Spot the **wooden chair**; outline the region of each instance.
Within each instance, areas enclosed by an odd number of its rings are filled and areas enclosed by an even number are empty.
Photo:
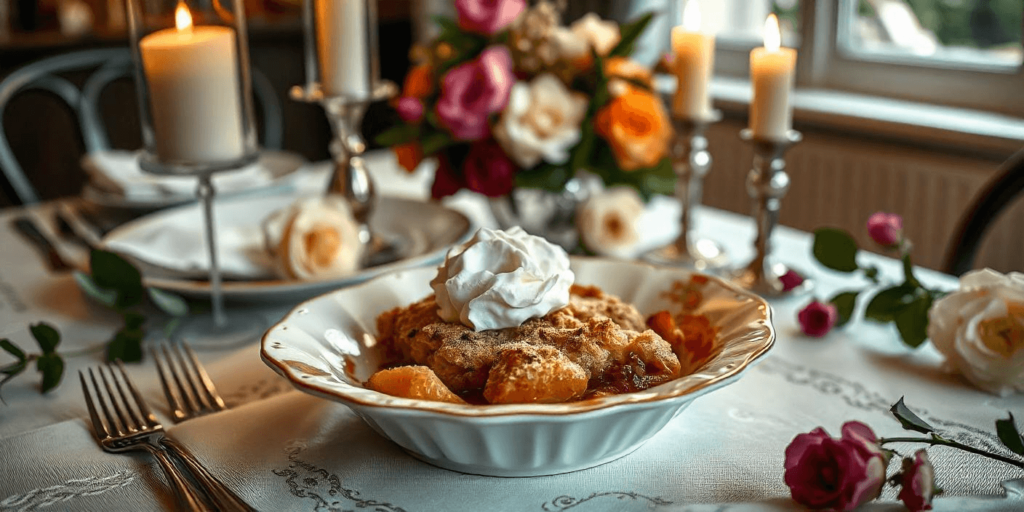
[[[131,55],[127,48],[111,48],[79,51],[47,58],[27,65],[11,73],[0,84],[0,120],[9,102],[20,93],[31,90],[45,91],[62,100],[76,115],[86,151],[91,152],[111,149],[98,105],[100,95],[107,85],[119,78],[131,76],[133,71]],[[263,147],[280,150],[283,136],[283,122],[281,105],[270,82],[264,74],[253,68],[252,78],[255,98],[262,115]],[[9,187],[22,204],[31,204],[40,201],[35,190],[11,150],[3,123],[0,122],[0,166]],[[60,75],[90,69],[96,69],[80,87]]]
[[[969,207],[952,236],[943,267],[945,272],[958,276],[972,269],[985,234],[990,227],[1024,190],[1024,148],[1015,154],[1002,165],[997,174],[979,193]]]

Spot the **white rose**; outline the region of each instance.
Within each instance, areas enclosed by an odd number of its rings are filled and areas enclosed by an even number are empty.
[[[284,277],[301,280],[313,280],[340,277],[351,273],[358,269],[364,246],[359,237],[359,228],[345,200],[337,195],[299,200],[288,208],[275,212],[264,223],[264,232],[268,248],[276,260],[279,273]]]
[[[581,139],[581,124],[586,114],[587,100],[585,96],[571,91],[553,74],[541,74],[530,83],[518,82],[513,85],[508,104],[496,128],[495,137],[512,160],[522,168],[531,168],[543,159],[549,163],[562,164],[569,160],[569,150]]]
[[[613,21],[602,20],[599,16],[593,13],[589,13],[573,23],[569,28],[558,27],[552,34],[552,39],[562,59],[567,61],[590,60],[592,48],[599,56],[607,56],[621,40],[619,25]]]
[[[618,186],[595,194],[581,205],[577,213],[577,226],[584,245],[593,252],[602,255],[621,258],[629,258],[634,256],[635,248],[639,240],[639,235],[637,227],[639,219],[644,210],[644,206],[638,193],[632,187]]]
[[[936,348],[946,357],[947,364],[981,389],[1002,396],[1024,391],[1024,274],[1016,273],[1004,275],[989,269],[967,273],[960,279],[960,289],[937,301],[930,310],[928,334]]]

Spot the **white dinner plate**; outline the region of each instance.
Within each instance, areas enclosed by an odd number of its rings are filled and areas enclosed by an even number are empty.
[[[266,274],[262,278],[248,279],[230,279],[223,282],[224,297],[230,300],[261,302],[283,302],[299,300],[335,289],[355,284],[389,271],[439,263],[449,247],[469,239],[474,227],[465,215],[436,203],[384,196],[380,198],[370,221],[371,228],[386,239],[400,240],[401,260],[363,269],[347,276],[320,281],[302,281],[279,279]],[[203,221],[199,204],[194,203],[156,212],[121,226],[104,236],[103,245],[129,258],[140,267],[147,285],[194,298],[208,297],[210,293],[202,234]],[[261,226],[263,219],[275,211],[294,203],[298,195],[242,196],[217,200],[214,213],[218,228],[218,255],[225,266],[243,270],[245,265],[267,269],[271,263],[265,254]],[[169,230],[191,229],[194,241],[179,257],[192,265],[162,265],[161,255],[140,249],[148,244],[159,243]]]

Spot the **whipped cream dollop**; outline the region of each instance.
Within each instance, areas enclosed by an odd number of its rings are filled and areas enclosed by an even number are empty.
[[[569,290],[575,279],[574,273],[570,270],[568,256],[564,250],[540,237],[530,235],[517,226],[505,231],[481,228],[471,240],[450,250],[431,283],[439,308],[438,315],[447,322],[459,322],[478,331],[521,326],[528,319],[540,317],[569,304]]]

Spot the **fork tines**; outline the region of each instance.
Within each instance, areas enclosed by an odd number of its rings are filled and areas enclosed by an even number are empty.
[[[113,365],[109,364],[104,367],[98,367],[95,372],[93,368],[88,368],[88,381],[83,372],[79,371],[80,382],[96,435],[101,439],[126,436],[159,428],[160,424],[150,410],[127,374],[122,363],[118,360],[116,364],[118,372],[113,371]],[[131,399],[125,392],[125,386],[130,391]],[[93,389],[90,393],[90,381]],[[98,411],[95,403],[99,404]],[[120,373],[120,380],[116,377]]]
[[[212,381],[196,355],[186,343],[181,342],[177,344],[167,344],[151,349],[163,390],[172,409],[172,415],[175,422],[227,409],[225,404],[219,395]]]

